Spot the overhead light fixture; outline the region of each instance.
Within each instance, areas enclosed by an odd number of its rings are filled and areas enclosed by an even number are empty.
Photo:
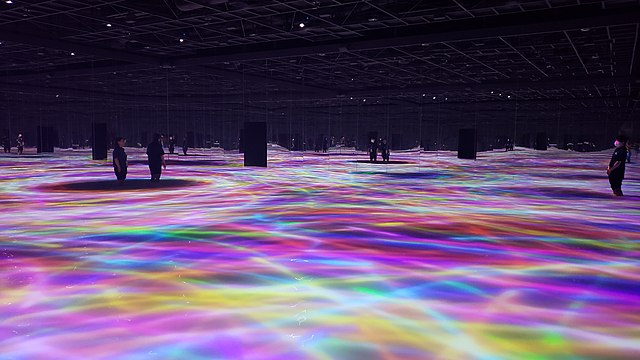
[[[366,102],[366,99],[363,99],[363,102]]]
[[[183,43],[184,41],[183,37],[182,39],[181,37],[179,40],[180,43]]]
[[[300,28],[304,28],[305,26],[305,24],[301,22],[299,25]]]
[[[433,100],[436,100],[436,96],[433,96]]]
[[[113,26],[109,23],[107,23],[106,25],[107,27],[111,27]]]
[[[13,1],[11,0],[6,0],[5,2],[8,4],[13,4]]]
[[[370,22],[374,22],[379,20],[376,18],[369,18],[368,21]]]
[[[422,96],[425,97],[427,95],[423,93]]]
[[[350,97],[351,100],[353,100],[353,97]]]
[[[75,56],[75,53],[73,52],[70,53],[71,56]]]
[[[494,94],[494,91],[491,91],[491,94]]]
[[[510,100],[511,96],[510,95],[507,96]]]

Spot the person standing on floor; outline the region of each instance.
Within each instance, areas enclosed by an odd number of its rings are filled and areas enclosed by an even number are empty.
[[[186,135],[183,139],[182,147],[183,149],[183,153],[186,157],[187,154],[188,148],[188,143]]]
[[[631,146],[630,141],[627,141],[627,143],[626,147],[627,153],[626,162],[629,163],[631,162]]]
[[[148,145],[146,153],[148,155],[148,159],[149,167],[151,175],[151,181],[159,181],[161,176],[162,168],[166,169],[166,164],[164,156],[165,153],[163,149],[162,140],[162,135],[158,134],[154,134],[153,141]]]
[[[11,144],[8,136],[6,136],[3,138],[3,142],[4,152],[6,153],[10,153],[11,151]]]
[[[128,164],[127,155],[123,147],[126,145],[126,140],[122,137],[116,138],[116,142],[113,153],[113,162],[114,170],[118,183],[121,184],[125,181],[127,174]]]
[[[176,143],[175,138],[172,134],[170,137],[169,135],[169,148],[170,154],[174,154],[175,148]]]
[[[386,139],[383,139],[381,143],[380,149],[383,161],[384,162],[389,162],[390,152],[388,144]]]
[[[25,145],[24,139],[22,134],[18,134],[17,143],[17,145],[18,155],[22,155],[24,150],[24,143]]]
[[[621,188],[624,177],[625,169],[625,163],[627,156],[626,144],[628,140],[626,136],[622,135],[618,135],[614,143],[615,149],[609,164],[607,171],[611,187],[615,196],[624,196]]]
[[[370,139],[369,147],[368,151],[369,150],[370,161],[373,162],[377,162],[377,146],[376,141],[373,137],[372,139]]]

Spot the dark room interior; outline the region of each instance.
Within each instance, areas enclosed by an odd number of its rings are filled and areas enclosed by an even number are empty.
[[[640,354],[640,173],[637,167],[640,138],[640,1],[634,0],[88,0],[0,0],[0,185],[0,359],[581,359],[638,359]]]

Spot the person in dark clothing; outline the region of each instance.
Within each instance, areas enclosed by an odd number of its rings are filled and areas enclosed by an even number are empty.
[[[158,134],[155,134],[153,140],[147,147],[147,151],[149,167],[151,175],[151,181],[159,181],[161,176],[162,168],[166,169],[166,165],[164,157],[165,151],[164,153],[162,142],[162,135]]]
[[[128,164],[127,155],[123,147],[126,145],[126,140],[122,137],[116,138],[116,142],[113,153],[113,162],[114,170],[118,183],[122,184],[125,180],[127,175]]]
[[[628,140],[625,135],[618,135],[614,143],[615,147],[616,147],[613,154],[608,167],[607,172],[610,184],[615,196],[624,196],[621,188],[624,177],[625,169],[625,164],[627,153],[626,144]]]
[[[370,157],[370,161],[373,162],[377,162],[377,144],[375,139],[371,139],[369,144],[369,148],[368,150]]]
[[[17,140],[17,145],[18,155],[22,155],[24,150],[24,146],[25,144],[24,139],[22,134],[19,134]]]
[[[324,137],[322,145],[322,149],[323,153],[327,153],[329,144],[328,142],[328,138],[326,137]]]
[[[3,142],[4,152],[6,153],[10,153],[11,151],[11,144],[8,136],[6,136],[3,138]]]
[[[388,144],[386,139],[383,139],[380,146],[380,151],[382,156],[383,162],[389,162],[390,152]]]
[[[174,136],[169,136],[169,148],[170,154],[174,154],[175,148],[176,143],[175,138]]]
[[[183,150],[183,153],[186,157],[188,149],[188,144],[187,137],[184,137],[183,140],[182,146]]]

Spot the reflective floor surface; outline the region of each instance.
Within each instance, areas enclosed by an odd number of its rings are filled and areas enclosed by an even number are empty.
[[[628,165],[623,198],[612,197],[605,172],[611,151],[587,154],[554,150],[481,153],[477,161],[455,159],[455,153],[392,153],[393,164],[367,164],[365,154],[294,154],[271,148],[269,168],[244,168],[240,155],[206,150],[187,157],[172,155],[161,183],[151,185],[141,150],[128,149],[131,161],[128,183],[116,187],[111,164],[91,161],[86,151],[59,151],[52,155],[0,156],[0,359],[516,359],[639,359],[640,355],[640,175],[636,162]]]

